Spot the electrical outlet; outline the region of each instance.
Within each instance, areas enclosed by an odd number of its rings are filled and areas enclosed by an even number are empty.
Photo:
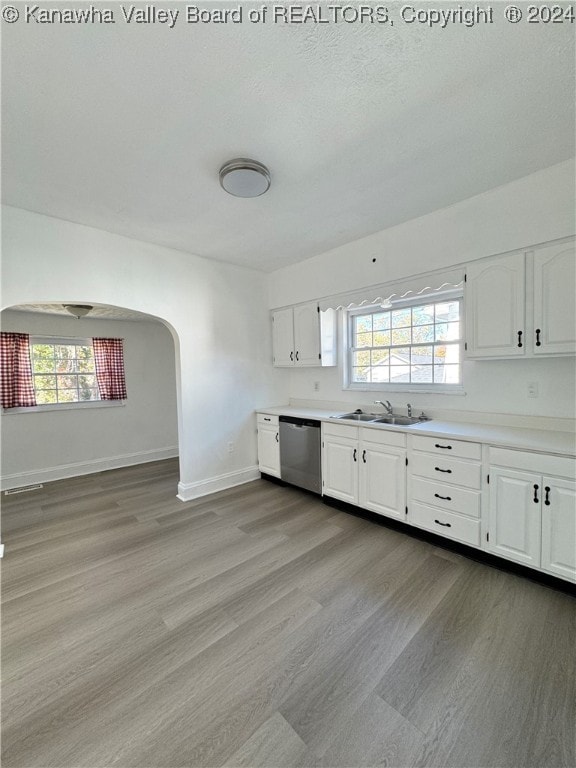
[[[318,392],[320,389],[320,382],[318,381],[314,381],[314,391]]]
[[[528,397],[531,398],[536,398],[539,396],[538,387],[538,383],[536,382],[529,382],[528,385]]]
[[[228,442],[228,452],[230,453],[234,452],[234,442]]]

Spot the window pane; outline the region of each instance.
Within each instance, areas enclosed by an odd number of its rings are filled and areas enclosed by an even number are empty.
[[[392,346],[411,344],[411,332],[410,328],[401,328],[403,329],[392,330]]]
[[[455,301],[450,302],[445,302],[436,304],[436,322],[441,321],[457,321],[459,318],[459,302]]]
[[[374,330],[388,330],[390,327],[390,312],[383,313],[378,313],[373,316],[373,324]]]
[[[33,354],[35,358],[48,359],[54,357],[54,346],[45,344],[32,344]]]
[[[42,391],[36,392],[36,401],[38,405],[49,404],[53,404],[57,402],[57,395],[55,390],[46,390]]]
[[[50,373],[54,372],[55,368],[55,362],[53,358],[47,358],[47,359],[35,357],[33,361],[33,367],[34,373]]]
[[[77,388],[77,377],[73,376],[62,376],[60,375],[57,377],[58,381],[57,385],[59,390],[64,389]]]
[[[432,304],[412,308],[412,325],[418,325],[430,324],[434,323],[434,305]]]
[[[368,366],[370,363],[370,351],[362,351],[360,352],[354,352],[353,359],[353,364],[355,367],[364,366]]]
[[[400,365],[405,364],[410,362],[410,347],[399,347],[391,350],[391,365]]]
[[[359,333],[356,337],[356,342],[355,347],[368,347],[372,346],[372,333]]]
[[[387,349],[383,350],[373,350],[371,353],[371,362],[373,366],[383,365],[387,365],[389,361],[390,355],[390,351]]]
[[[446,353],[446,346],[435,345],[434,350],[434,363],[437,364],[441,363],[445,363]]]
[[[36,389],[56,389],[56,376],[52,375],[36,375],[34,378],[34,385]]]
[[[87,389],[96,387],[96,379],[95,375],[82,375],[78,377],[78,384],[79,388]]]
[[[56,359],[56,369],[58,373],[76,372],[76,365],[77,361],[74,359]]]
[[[412,342],[416,344],[430,342],[434,341],[434,325],[423,325],[412,328]]]
[[[71,359],[76,357],[76,345],[55,345],[56,358],[65,359]]]
[[[86,360],[93,359],[93,346],[77,346],[77,350],[76,355],[79,359]]]
[[[84,359],[80,358],[77,361],[77,368],[79,372],[84,373],[91,373],[95,371],[94,358],[88,358]]]
[[[411,369],[411,381],[414,383],[433,383],[433,370],[431,365],[413,365]]]
[[[413,347],[411,353],[411,361],[412,365],[431,365],[433,361],[432,358],[433,354],[433,350],[432,346],[423,346],[421,347]]]
[[[391,367],[390,372],[390,383],[404,383],[410,381],[410,370],[409,366],[405,366],[401,368],[399,367]]]
[[[358,368],[354,367],[353,370],[353,382],[368,382],[368,368]]]
[[[378,347],[389,346],[391,341],[390,331],[375,331],[373,335],[373,346]]]
[[[434,383],[448,383],[452,384],[459,383],[459,375],[460,367],[457,365],[434,365]]]
[[[390,370],[388,365],[381,365],[372,368],[371,379],[373,383],[385,383],[389,382],[390,378]]]
[[[58,402],[61,403],[78,402],[78,391],[75,389],[68,389],[64,390],[59,390],[58,395]]]
[[[362,315],[355,318],[355,333],[371,332],[372,328],[372,315]]]
[[[80,389],[80,401],[89,401],[100,400],[99,393],[97,389]]]
[[[411,308],[406,309],[392,310],[392,328],[397,328],[410,326],[411,322]]]

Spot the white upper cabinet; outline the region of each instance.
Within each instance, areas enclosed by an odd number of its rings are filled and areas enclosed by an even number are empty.
[[[335,346],[336,342],[335,325],[336,319],[334,310],[320,312],[316,301],[305,304],[274,311],[272,315],[273,331],[273,362],[276,367],[297,366],[336,366]]]
[[[466,308],[466,356],[471,359],[527,357],[550,355],[576,355],[576,248],[572,240],[538,248],[532,251],[499,256],[471,263],[467,269],[465,298]]]
[[[532,341],[534,354],[576,354],[576,249],[573,242],[539,249],[534,254],[534,333]]]
[[[466,315],[467,357],[471,358],[524,356],[525,350],[525,253],[519,253],[472,263],[467,269],[465,297]]]
[[[294,344],[293,321],[293,312],[292,308],[280,310],[273,313],[273,344],[274,366],[289,366],[294,364]]]

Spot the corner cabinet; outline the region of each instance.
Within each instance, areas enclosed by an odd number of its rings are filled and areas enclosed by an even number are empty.
[[[273,341],[273,362],[275,367],[297,367],[330,366],[336,365],[336,314],[334,310],[321,311],[317,303],[313,302],[283,309],[272,312]]]
[[[280,460],[279,437],[279,416],[257,413],[257,420],[258,466],[260,472],[280,478]]]
[[[576,582],[576,484],[575,479],[576,461],[572,458],[494,448],[490,448],[489,478],[490,496],[487,549],[495,554],[563,578]]]
[[[323,494],[352,504],[388,517],[404,520],[406,513],[405,503],[406,493],[406,434],[394,433],[331,423],[324,423],[322,440],[323,484]]]
[[[574,294],[576,283],[576,252],[574,240],[566,241],[528,251],[494,257],[471,263],[467,268],[465,294],[466,318],[466,357],[470,359],[528,357],[576,354],[576,316]]]

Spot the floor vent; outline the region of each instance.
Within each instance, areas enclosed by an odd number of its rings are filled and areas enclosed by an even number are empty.
[[[43,488],[43,484],[37,484],[35,485],[25,486],[23,487],[5,490],[4,493],[6,495],[12,495],[29,492],[41,489]]]

